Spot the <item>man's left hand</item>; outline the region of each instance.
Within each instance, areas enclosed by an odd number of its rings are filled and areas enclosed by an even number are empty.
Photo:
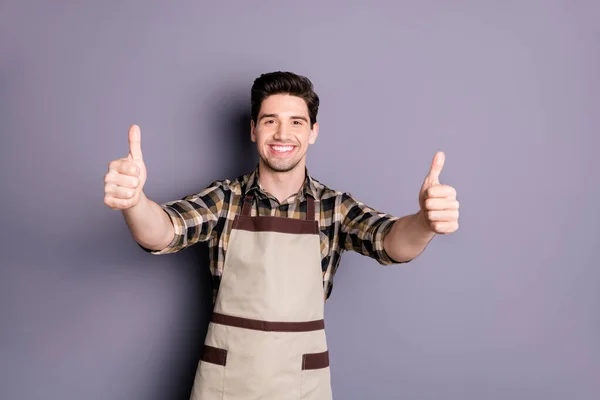
[[[429,172],[425,179],[421,188],[419,197],[420,209],[419,216],[427,228],[433,232],[439,234],[449,234],[454,232],[458,229],[459,205],[455,188],[440,183],[439,176],[444,166],[445,156],[443,152],[438,152],[434,158]]]

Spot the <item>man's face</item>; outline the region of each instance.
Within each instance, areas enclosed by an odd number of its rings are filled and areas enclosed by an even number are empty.
[[[256,123],[251,122],[251,138],[257,145],[257,151],[263,163],[270,169],[277,172],[287,172],[297,167],[304,169],[306,152],[309,145],[314,143],[318,134],[318,126],[316,122],[311,130],[307,104],[302,98],[284,94],[276,94],[263,99]]]

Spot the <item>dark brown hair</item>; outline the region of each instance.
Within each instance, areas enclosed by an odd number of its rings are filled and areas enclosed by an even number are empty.
[[[314,91],[312,82],[306,77],[290,72],[277,71],[263,74],[254,81],[251,91],[251,109],[252,119],[256,124],[261,105],[264,99],[271,95],[278,94],[287,94],[299,97],[303,99],[307,105],[311,128],[317,120],[318,109],[319,105],[319,97]]]

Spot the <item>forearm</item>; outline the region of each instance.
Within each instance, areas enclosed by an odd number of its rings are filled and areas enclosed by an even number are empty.
[[[174,238],[174,227],[169,217],[162,207],[153,201],[147,198],[142,191],[139,203],[133,207],[123,211],[124,218],[135,240],[142,246],[151,250],[161,250],[167,246]]]
[[[390,257],[399,262],[409,261],[415,258],[422,253],[435,234],[432,230],[428,228],[422,212],[405,216],[395,221],[393,225],[384,238],[384,248]]]

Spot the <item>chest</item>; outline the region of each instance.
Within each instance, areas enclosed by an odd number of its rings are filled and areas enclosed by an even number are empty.
[[[339,252],[340,222],[334,213],[322,208],[319,202],[315,204],[315,219],[318,221],[320,250],[322,258],[329,258],[333,252]],[[211,245],[219,249],[219,258],[224,259],[228,250],[235,219],[238,214],[238,208],[227,211],[226,218],[222,218],[221,226],[215,230],[215,234],[211,239]],[[305,217],[304,213],[300,212],[300,207],[293,207],[287,204],[273,207],[266,207],[259,203],[258,206],[253,207],[251,216],[268,216],[281,218],[304,219]]]

